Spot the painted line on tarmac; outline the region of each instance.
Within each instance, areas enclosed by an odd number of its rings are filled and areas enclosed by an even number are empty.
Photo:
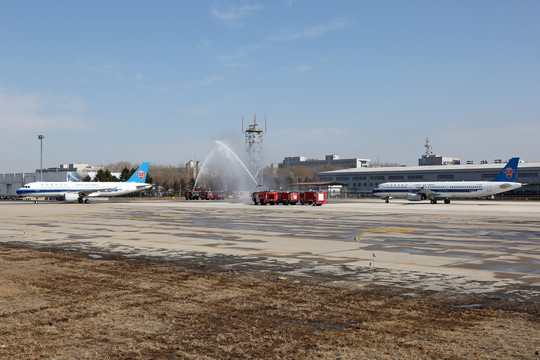
[[[95,216],[100,215],[102,214],[96,213],[73,213],[71,214],[51,214],[51,216]]]
[[[360,237],[368,233],[399,233],[403,234],[418,231],[421,229],[414,228],[392,227],[388,228],[382,228],[364,229],[360,230],[361,232],[355,237],[355,241],[359,242],[360,241]]]
[[[134,218],[131,218],[131,220],[143,221],[160,220],[182,220],[185,218],[183,217],[138,217]]]

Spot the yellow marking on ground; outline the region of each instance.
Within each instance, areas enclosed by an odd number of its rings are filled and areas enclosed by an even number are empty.
[[[132,220],[144,221],[157,220],[178,220],[185,219],[182,217],[139,217],[135,218],[130,219]]]
[[[416,231],[418,231],[421,229],[411,228],[392,227],[388,228],[377,228],[360,230],[363,231],[358,234],[355,238],[356,241],[360,241],[360,237],[363,235],[367,233],[408,233]]]
[[[98,213],[74,213],[70,214],[52,214],[52,216],[92,216],[101,215]]]

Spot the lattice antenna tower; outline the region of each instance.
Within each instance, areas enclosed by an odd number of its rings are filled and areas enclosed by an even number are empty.
[[[266,130],[266,116],[265,119],[265,127],[264,131],[260,124],[256,120],[256,115],[254,115],[254,120],[253,124],[248,125],[244,131],[244,120],[242,115],[242,130],[245,135],[245,149],[247,160],[247,166],[249,170],[258,182],[259,184],[263,184],[263,134]]]
[[[426,141],[424,147],[426,148],[426,152],[425,155],[428,156],[433,155],[432,148],[430,141],[428,137],[426,137]]]

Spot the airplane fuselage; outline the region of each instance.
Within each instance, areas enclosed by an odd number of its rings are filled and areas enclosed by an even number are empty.
[[[34,182],[26,184],[17,190],[17,194],[20,196],[36,198],[36,203],[38,198],[49,197],[67,201],[77,201],[80,203],[89,203],[89,197],[109,197],[123,195],[144,190],[149,188],[153,185],[145,183],[149,166],[149,162],[144,162],[131,176],[127,181],[123,182]]]
[[[507,191],[516,189],[521,187],[522,183],[509,182],[475,181],[473,182],[467,181],[460,182],[418,182],[384,183],[379,185],[372,191],[374,195],[384,198],[406,198],[410,200],[438,200],[454,198],[477,198],[486,197]]]
[[[125,182],[33,182],[25,185],[16,192],[21,196],[38,197],[61,197],[67,194],[78,194],[81,192],[90,192],[86,197],[98,197],[103,196],[107,197],[123,195],[138,191],[145,190],[140,186],[142,184]],[[150,187],[149,183],[145,188]]]

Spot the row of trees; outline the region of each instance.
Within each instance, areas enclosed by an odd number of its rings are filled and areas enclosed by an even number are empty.
[[[189,173],[185,167],[176,167],[168,165],[150,165],[146,180],[146,183],[154,184],[164,194],[175,196],[180,195],[187,189],[192,189],[195,183],[195,179],[192,173]],[[264,182],[264,186],[271,189],[290,189],[291,184],[302,182],[313,182],[317,180],[317,173],[327,171],[338,170],[339,168],[329,166],[313,167],[298,166],[289,168],[273,168],[269,167],[265,168],[263,174]],[[128,162],[119,162],[106,165],[104,170],[99,170],[93,180],[88,176],[82,180],[86,181],[115,182],[128,180],[139,166]],[[372,163],[370,167],[389,166],[395,166],[398,164],[392,164]],[[204,182],[210,187],[213,185],[220,186],[220,181],[215,182],[210,179]],[[112,172],[120,172],[120,178],[113,175]],[[225,190],[227,189],[215,189],[214,190]]]
[[[124,167],[120,172],[120,176],[119,178],[111,173],[111,171],[107,168],[98,170],[95,176],[92,178],[87,174],[81,181],[88,182],[92,181],[101,182],[123,182],[128,180],[135,172],[138,168],[133,168],[129,169],[128,167]],[[153,181],[152,177],[148,173],[147,175],[145,183],[152,183]]]
[[[183,167],[177,167],[151,164],[147,176],[146,182],[151,183],[169,195],[179,195],[187,189],[193,189],[195,182],[195,178]],[[316,173],[322,171],[335,170],[335,168],[327,167],[311,168],[300,166],[285,169],[268,167],[264,169],[264,186],[273,189],[288,189],[292,183],[316,181]],[[99,170],[93,178],[86,176],[83,181],[115,182],[128,180],[137,169],[137,165],[125,162],[111,164],[104,166],[104,170]],[[113,172],[120,172],[120,178],[112,175]],[[211,184],[214,182],[210,181],[207,183]],[[223,189],[213,189],[216,190],[225,190]]]

